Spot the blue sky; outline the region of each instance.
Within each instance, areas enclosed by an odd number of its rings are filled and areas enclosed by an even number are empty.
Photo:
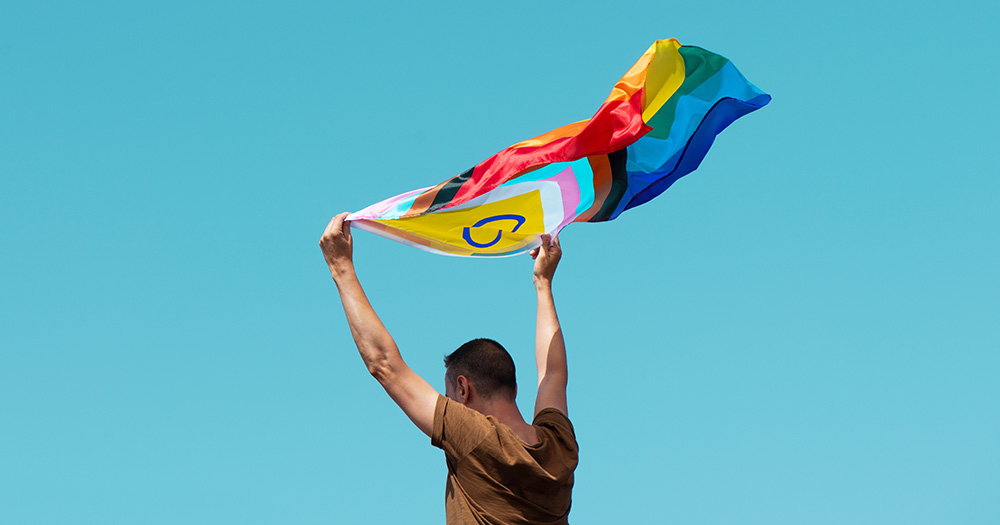
[[[983,524],[1000,522],[1000,335],[998,130],[996,2],[959,1],[900,4],[849,1],[836,3],[734,2],[355,3],[307,2],[20,2],[0,15],[0,454],[0,523],[443,523],[444,458],[370,379],[355,351],[316,241],[332,215],[453,176],[508,145],[593,114],[615,82],[655,39],[673,37],[727,56],[774,101],[723,132],[701,167],[655,200],[605,224],[571,225],[562,236],[565,255],[554,286],[572,368],[568,402],[581,447],[572,523]],[[485,336],[504,342],[519,363],[520,405],[531,410],[533,305],[529,258],[473,260],[434,256],[359,231],[355,237],[357,268],[371,299],[411,366],[443,392],[442,356],[470,338]]]

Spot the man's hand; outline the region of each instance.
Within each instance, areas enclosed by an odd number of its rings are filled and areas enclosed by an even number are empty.
[[[353,243],[350,228],[350,222],[344,222],[349,212],[344,212],[335,216],[326,227],[319,243],[334,280],[353,270]]]
[[[534,260],[533,279],[536,284],[544,282],[551,283],[562,253],[558,238],[554,238],[547,234],[542,234],[541,239],[542,243],[540,247],[531,250],[530,255]]]

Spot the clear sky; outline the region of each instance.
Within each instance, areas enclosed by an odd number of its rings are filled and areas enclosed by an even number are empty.
[[[820,2],[754,2],[211,2],[11,2],[0,18],[0,524],[444,523],[444,460],[368,375],[353,345],[317,242],[330,216],[456,175],[510,144],[592,115],[616,81],[655,39],[673,37],[727,56],[774,101],[722,132],[700,169],[651,202],[606,224],[573,224],[562,233],[565,255],[554,285],[570,358],[569,407],[582,446],[571,523],[788,524],[1000,524],[1000,214],[997,2],[961,0],[900,3],[852,0]],[[492,337],[507,345],[519,364],[520,406],[532,407],[534,302],[529,257],[477,261],[432,255],[356,231],[356,262],[363,285],[410,365],[443,392],[443,355],[473,337]]]

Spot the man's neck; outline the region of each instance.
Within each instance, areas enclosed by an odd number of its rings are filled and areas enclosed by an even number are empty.
[[[509,427],[524,441],[529,444],[536,444],[538,440],[534,427],[526,423],[520,411],[515,403],[501,400],[492,400],[481,404],[475,408],[485,415],[492,416],[501,423]]]

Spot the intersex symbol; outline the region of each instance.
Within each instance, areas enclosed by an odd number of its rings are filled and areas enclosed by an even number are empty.
[[[516,232],[521,225],[526,221],[526,218],[520,215],[512,214],[503,214],[482,219],[475,223],[472,227],[477,228],[492,222],[504,220],[512,220],[516,221],[516,225],[511,229],[511,233]],[[470,245],[477,248],[487,248],[496,244],[501,240],[503,233],[502,229],[498,230],[495,237],[492,241],[485,243],[478,243],[471,238],[471,229],[467,225],[463,230],[463,239]]]

